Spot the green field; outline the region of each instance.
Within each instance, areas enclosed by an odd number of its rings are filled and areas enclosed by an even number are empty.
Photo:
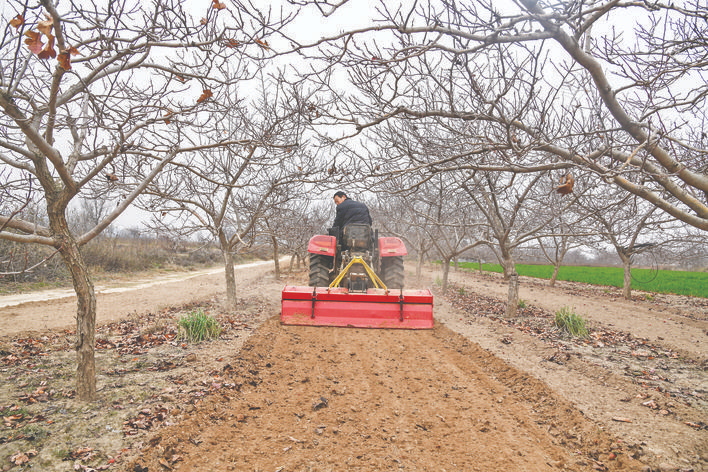
[[[696,272],[661,270],[657,272],[646,269],[632,269],[632,288],[643,291],[661,293],[670,293],[708,298],[708,272]],[[559,270],[558,280],[578,282],[600,285],[619,287],[623,287],[623,269],[618,267],[561,266]],[[517,264],[516,268],[518,275],[548,279],[552,276],[553,266],[549,265],[529,265]],[[500,264],[482,264],[482,270],[492,272],[503,272]],[[460,267],[470,270],[478,270],[478,263],[470,262],[466,263],[459,263]]]

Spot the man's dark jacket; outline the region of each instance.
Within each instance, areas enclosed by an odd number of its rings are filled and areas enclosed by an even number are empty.
[[[365,204],[347,198],[336,207],[336,216],[333,225],[342,229],[346,226],[353,223],[359,223],[371,225],[372,221],[368,209]]]

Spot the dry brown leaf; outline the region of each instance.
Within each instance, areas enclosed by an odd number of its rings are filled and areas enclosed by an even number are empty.
[[[44,45],[41,39],[41,33],[33,31],[28,31],[24,33],[27,38],[25,42],[28,46],[31,52],[35,54],[39,54],[41,52]]]
[[[572,193],[574,184],[574,179],[572,174],[569,173],[561,179],[560,182],[561,185],[557,187],[557,192],[562,195],[566,195]]]
[[[71,70],[71,65],[70,52],[68,51],[63,51],[57,56],[57,60],[60,66],[61,67],[65,70]]]
[[[50,36],[53,29],[53,22],[51,18],[52,17],[47,16],[48,19],[44,21],[40,21],[37,23],[37,27],[38,31],[49,37]]]
[[[54,48],[55,37],[51,35],[48,35],[48,40],[42,51],[38,54],[38,58],[44,60],[51,58],[55,58],[57,54]]]
[[[24,17],[20,14],[16,15],[11,21],[10,19],[10,24],[11,26],[16,28],[16,32],[18,31],[20,27],[24,24]]]
[[[205,101],[209,98],[213,96],[213,94],[209,89],[205,89],[202,94],[197,101],[197,103],[201,103]]]

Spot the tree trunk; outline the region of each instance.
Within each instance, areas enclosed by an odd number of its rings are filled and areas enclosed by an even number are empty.
[[[459,261],[458,257],[455,257],[454,260],[454,271],[457,272],[458,272],[459,268]]]
[[[77,297],[77,330],[76,334],[77,338],[75,347],[77,356],[76,387],[77,399],[81,401],[94,401],[96,397],[95,344],[96,300],[94,288],[78,245],[66,226],[62,235],[62,243],[59,250],[62,258],[72,277],[73,286]]]
[[[551,279],[550,278],[549,285],[550,287],[554,287],[557,279],[557,277],[559,270],[559,264],[555,264],[557,265],[554,265],[554,268]]]
[[[443,260],[443,273],[442,288],[442,292],[445,293],[447,292],[448,281],[448,277],[449,273],[451,259],[449,258]]]
[[[624,270],[623,293],[623,298],[629,300],[631,299],[631,294],[632,290],[631,283],[631,263],[630,258],[626,258],[623,260],[624,266]]]
[[[235,310],[237,305],[236,300],[236,290],[234,270],[233,254],[227,249],[222,251],[224,257],[225,267],[225,275],[227,298],[227,310]]]
[[[516,275],[515,267],[515,263],[513,259],[510,255],[504,255],[501,262],[502,267],[503,271],[503,276],[505,280],[509,280],[511,275]]]
[[[514,317],[517,313],[519,297],[519,285],[518,274],[512,273],[509,277],[509,283],[508,298],[506,310],[506,317]]]
[[[419,283],[420,282],[422,275],[423,256],[423,252],[419,252],[417,256],[416,265],[416,279]]]
[[[273,247],[273,254],[275,274],[275,279],[278,280],[280,279],[280,272],[279,253],[279,249],[277,239],[274,235],[271,236]]]
[[[478,259],[479,269],[479,273],[482,274],[483,272],[483,268],[481,259],[482,258]]]

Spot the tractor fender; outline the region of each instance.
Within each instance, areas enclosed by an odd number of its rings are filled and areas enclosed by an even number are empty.
[[[394,237],[380,237],[379,240],[379,253],[380,257],[404,256],[407,255],[407,250],[403,242],[400,238]]]
[[[308,244],[308,251],[309,253],[325,255],[331,256],[335,256],[336,250],[336,237],[332,236],[324,235],[316,235],[311,238]]]

